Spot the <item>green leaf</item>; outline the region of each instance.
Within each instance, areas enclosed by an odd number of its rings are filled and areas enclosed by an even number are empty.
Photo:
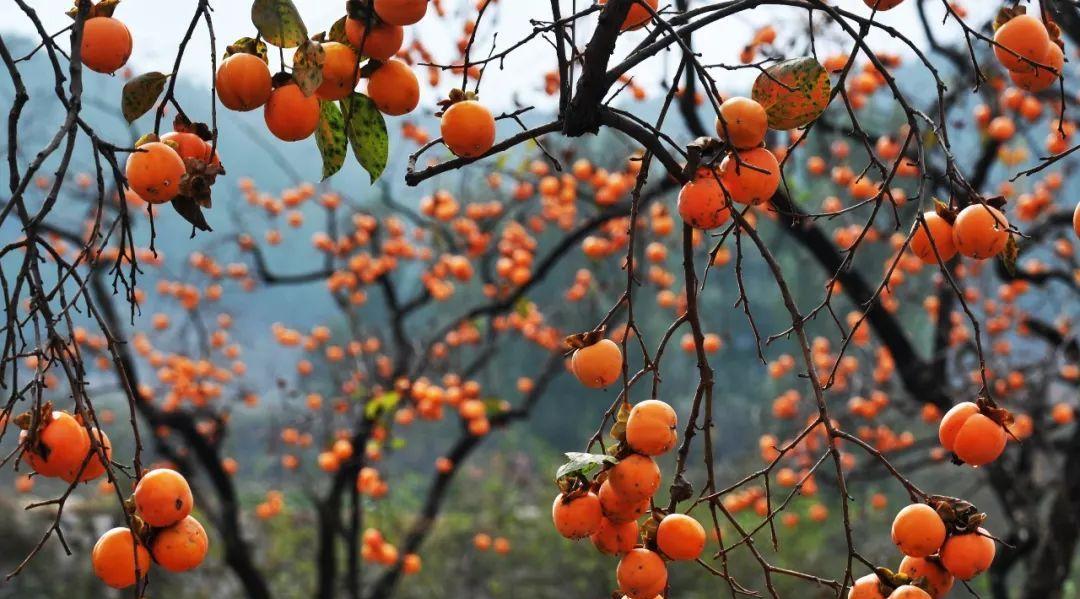
[[[306,39],[296,50],[293,57],[293,79],[306,97],[310,97],[323,82],[322,68],[325,62],[325,51],[320,43]]]
[[[400,399],[399,394],[395,391],[391,391],[380,395],[371,399],[365,407],[365,417],[369,420],[373,420],[380,414],[386,411],[392,410],[396,406]]]
[[[319,124],[315,134],[316,142],[321,154],[323,163],[322,170],[322,179],[325,180],[340,170],[344,163],[347,146],[344,118],[339,108],[334,102],[322,101],[320,105],[320,115]]]
[[[122,91],[122,100],[121,104],[123,115],[129,124],[151,109],[162,92],[169,75],[158,72],[149,72],[133,78],[124,85]]]
[[[387,165],[389,150],[389,140],[385,120],[371,99],[362,94],[354,92],[342,101],[342,108],[346,121],[346,131],[353,151],[359,163],[369,173],[372,184],[378,179]]]
[[[283,48],[297,47],[308,38],[307,29],[297,9],[291,0],[254,0],[251,12],[252,23],[257,29],[261,37],[271,44]]]
[[[752,87],[752,98],[766,109],[769,127],[778,130],[794,129],[808,125],[822,113],[830,101],[831,85],[827,70],[813,57],[803,57],[786,60],[772,65],[759,74]]]
[[[565,454],[569,461],[561,466],[556,473],[556,480],[572,475],[576,475],[587,476],[590,472],[606,463],[611,464],[615,464],[619,461],[611,456],[600,454],[594,454],[574,452],[569,452]]]

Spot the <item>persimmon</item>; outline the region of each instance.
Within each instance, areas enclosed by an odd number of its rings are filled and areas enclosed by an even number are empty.
[[[960,460],[972,466],[981,466],[994,461],[1001,455],[1007,443],[1008,437],[1004,427],[983,414],[973,414],[966,420],[957,433],[953,445],[953,451]]]
[[[885,595],[882,592],[882,586],[880,578],[874,572],[861,577],[853,582],[846,599],[885,599]]]
[[[637,520],[649,510],[650,504],[649,498],[638,501],[631,501],[621,496],[611,485],[609,481],[604,481],[601,485],[598,493],[602,514],[614,524]]]
[[[373,7],[375,12],[381,20],[392,25],[402,26],[415,24],[425,16],[428,5],[428,0],[374,0]]]
[[[591,388],[604,388],[614,383],[622,373],[623,358],[621,349],[615,342],[609,339],[603,339],[598,342],[588,346],[577,349],[571,357],[571,369],[576,378],[585,386]]]
[[[163,142],[172,142],[175,146],[175,150],[180,157],[184,160],[192,158],[207,162],[211,162],[211,145],[194,133],[174,131],[162,134],[159,139]]]
[[[769,200],[776,191],[780,182],[780,168],[776,157],[767,148],[754,148],[737,152],[738,159],[734,158],[734,154],[730,154],[724,158],[719,167],[722,185],[731,196],[732,201],[743,204],[759,205]]]
[[[902,0],[864,0],[865,4],[869,7],[879,11],[886,11],[896,7],[904,1]]]
[[[924,264],[936,264],[939,256],[943,263],[955,256],[957,250],[953,237],[953,226],[934,211],[927,211],[923,216],[925,223],[916,223],[916,229],[910,241],[910,247],[912,251]]]
[[[599,527],[589,538],[599,552],[610,555],[622,555],[633,549],[637,542],[639,526],[635,520],[618,523],[613,522],[606,517],[602,517]]]
[[[383,23],[375,24],[369,29],[365,25],[364,21],[359,19],[347,18],[345,25],[345,34],[351,45],[360,51],[362,55],[385,62],[395,55],[402,47],[404,32],[402,26]]]
[[[1050,44],[1049,35],[1045,26],[1038,18],[1023,13],[1011,19],[998,28],[994,36],[994,52],[1000,63],[1009,71],[1026,72],[1034,69],[1032,62],[1037,62],[1045,57],[1047,52],[1047,45]]]
[[[161,204],[172,200],[179,194],[181,178],[186,174],[186,167],[181,157],[172,147],[161,142],[156,141],[142,144],[128,156],[125,174],[129,187],[145,201],[152,204]]]
[[[88,452],[92,454],[78,478],[80,482],[92,481],[105,473],[106,467],[95,449],[88,447]],[[111,442],[106,434],[101,430],[95,427],[94,434],[97,438],[98,442],[104,451],[107,460],[111,459],[112,451]],[[75,476],[82,463],[81,459],[78,464],[71,471],[62,473],[60,475],[62,479],[69,483],[75,480]]]
[[[694,180],[685,184],[680,191],[678,198],[678,211],[683,220],[695,228],[705,230],[717,228],[729,220],[730,215],[722,189],[716,175],[710,169],[700,169]]]
[[[359,80],[356,54],[350,46],[339,42],[328,41],[322,44],[325,58],[321,71],[323,80],[315,92],[319,99],[330,101],[335,101],[343,99],[351,94]]]
[[[639,4],[635,1],[631,6],[623,22],[620,27],[621,31],[629,31],[638,29],[644,26],[652,20],[652,13],[647,9]],[[659,0],[642,0],[654,11],[658,10]],[[606,4],[608,0],[599,0],[599,4],[602,6]]]
[[[442,115],[440,126],[443,142],[455,155],[465,158],[475,158],[484,154],[493,146],[495,138],[495,120],[490,111],[477,101],[467,100],[452,104]]]
[[[43,476],[55,477],[64,476],[73,477],[81,466],[90,448],[90,438],[83,425],[67,412],[53,411],[49,422],[39,429],[36,446],[27,447],[22,457],[33,470]],[[20,441],[24,440],[30,435],[24,430],[20,435]]]
[[[132,38],[130,32],[124,23],[117,19],[110,17],[99,16],[88,19],[84,22],[80,51],[82,62],[87,68],[99,73],[110,74],[121,68],[127,63],[132,51]]]
[[[1073,212],[1072,223],[1074,232],[1079,239],[1080,237],[1080,204],[1079,202]]]
[[[136,508],[143,519],[148,524],[155,527],[165,527],[174,524],[189,515],[193,507],[193,499],[191,490],[185,478],[178,472],[165,468],[159,468],[150,471],[143,475],[136,487],[133,495]]]
[[[942,519],[931,506],[919,503],[908,505],[898,512],[893,522],[891,532],[893,542],[906,556],[922,558],[935,554],[940,549],[946,538],[946,528]]]
[[[570,539],[579,539],[589,536],[598,530],[601,523],[602,513],[599,498],[595,493],[587,492],[567,498],[562,492],[555,499],[552,510],[552,516],[557,531],[564,537]]]
[[[639,501],[653,496],[659,488],[661,479],[660,469],[652,458],[639,454],[631,454],[618,462],[608,473],[608,481],[617,493],[628,501]]]
[[[954,445],[956,437],[960,429],[969,417],[975,414],[979,413],[979,407],[973,402],[961,402],[950,409],[940,420],[938,433],[939,441],[944,449],[951,452],[954,451]]]
[[[905,556],[899,565],[898,572],[907,575],[913,580],[922,578],[924,582],[926,591],[935,599],[940,599],[946,596],[953,586],[954,577],[940,564],[940,560]]]
[[[978,259],[986,259],[996,256],[1004,249],[1010,236],[1008,220],[997,208],[981,204],[973,204],[960,211],[953,225],[954,242],[959,253],[965,256]]]
[[[106,532],[98,540],[92,550],[91,557],[92,566],[97,577],[110,587],[120,589],[129,587],[136,583],[136,570],[140,578],[145,578],[150,568],[151,563],[150,554],[142,543],[137,542],[133,533],[126,527],[117,527]]]
[[[653,399],[640,402],[632,408],[626,425],[626,441],[634,451],[649,456],[660,455],[670,450],[675,446],[677,438],[676,428],[677,424],[677,415],[670,405],[662,401]]]
[[[669,514],[662,519],[657,529],[656,538],[658,548],[661,554],[672,560],[694,560],[699,557],[705,546],[706,536],[704,527],[694,518],[685,514]]]
[[[888,599],[931,599],[931,597],[926,591],[919,587],[911,584],[907,584],[896,587],[888,597]]]
[[[225,107],[235,111],[249,111],[263,106],[270,98],[272,91],[272,78],[266,62],[261,58],[252,54],[236,53],[225,59],[218,68],[215,79],[215,86],[219,100]]]
[[[1009,71],[1010,77],[1016,86],[1031,93],[1038,93],[1047,89],[1055,84],[1063,72],[1065,61],[1064,53],[1061,47],[1052,42],[1047,44],[1047,51],[1045,56],[1037,62],[1044,66],[1035,67],[1028,71]]]
[[[751,149],[760,145],[764,140],[768,127],[768,118],[765,109],[757,101],[744,97],[736,96],[727,99],[720,105],[720,116],[716,117],[715,128],[719,139],[726,141],[735,148],[741,150]]]
[[[156,563],[171,572],[183,572],[193,569],[201,564],[208,551],[209,541],[204,528],[195,518],[189,515],[169,527],[156,531],[151,544],[151,554]]]
[[[993,539],[989,538],[986,529],[979,528],[977,532],[951,536],[942,547],[940,558],[942,565],[951,575],[961,580],[967,581],[973,578],[990,567],[996,554],[996,548]]]
[[[295,83],[288,83],[273,90],[264,107],[264,119],[270,132],[276,137],[284,141],[291,142],[308,138],[317,128],[320,116],[319,99],[314,96],[307,97]]]
[[[655,552],[642,548],[636,548],[625,554],[620,561],[617,567],[616,576],[620,591],[630,599],[652,599],[664,590],[667,584],[668,573],[662,558]]]
[[[367,90],[370,97],[380,112],[393,116],[400,116],[408,113],[415,109],[419,102],[419,84],[415,74],[407,64],[397,59],[390,59],[374,70],[369,77]]]

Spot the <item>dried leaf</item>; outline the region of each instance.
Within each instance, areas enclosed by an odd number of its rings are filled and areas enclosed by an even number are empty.
[[[170,202],[175,210],[196,229],[209,232],[213,230],[207,222],[201,208],[198,204],[195,199],[184,196],[178,196]],[[192,237],[194,237],[194,230],[192,230]]]
[[[293,79],[306,97],[310,97],[323,82],[322,68],[325,62],[325,52],[321,44],[311,40],[305,40],[297,49],[293,58]]]
[[[824,111],[830,99],[831,85],[826,69],[813,57],[803,57],[783,61],[770,66],[756,78],[752,90],[752,98],[766,109],[769,127],[778,130],[787,130],[805,126],[812,122]]]

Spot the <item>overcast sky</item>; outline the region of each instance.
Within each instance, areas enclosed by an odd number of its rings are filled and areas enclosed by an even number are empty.
[[[150,70],[169,71],[193,10],[196,0],[123,0],[115,15],[126,23],[133,33],[134,51],[130,64],[136,73]],[[541,92],[543,73],[553,67],[553,54],[548,44],[538,39],[508,58],[503,71],[488,70],[480,94],[487,104],[509,106],[512,95],[505,90],[513,89],[524,103],[542,103],[548,100]],[[775,24],[784,42],[784,21],[800,27],[805,23],[805,13],[794,9],[763,7],[721,21],[694,38],[707,63],[734,63],[755,28],[766,23]],[[534,0],[501,0],[480,24],[478,48],[485,54],[491,49],[493,31],[498,31],[497,46],[503,48],[524,37],[532,28],[529,19],[550,19],[550,4]],[[406,35],[418,35],[439,60],[450,61],[456,57],[455,42],[460,37],[464,18],[471,15],[475,0],[442,0],[450,18],[440,19],[431,14]],[[249,0],[216,0],[212,4],[219,51],[232,40],[253,34]],[[311,33],[325,30],[343,14],[344,0],[294,0]],[[208,40],[204,26],[200,23],[181,70],[181,76],[209,81]],[[879,16],[879,20],[908,33],[918,43],[924,42],[914,9],[914,0]],[[29,0],[51,32],[60,29],[71,21],[62,12],[71,4],[68,0]],[[11,4],[0,22],[0,32],[34,34],[30,22]],[[666,67],[661,57],[634,72],[637,81],[654,90]],[[727,92],[746,95],[752,73],[745,71],[723,76],[721,82]],[[888,36],[877,34],[871,38],[878,48],[901,51],[901,47]],[[842,0],[839,5],[870,14],[861,0]],[[624,34],[623,47],[635,44],[644,33]],[[940,27],[942,38],[958,35],[958,27],[951,25]],[[970,11],[988,13],[995,3],[967,2],[982,7]],[[566,13],[571,12],[575,0],[563,0]],[[424,101],[430,106],[437,94],[429,93]],[[578,8],[589,5],[583,0],[576,0]],[[940,14],[940,2],[931,3]]]

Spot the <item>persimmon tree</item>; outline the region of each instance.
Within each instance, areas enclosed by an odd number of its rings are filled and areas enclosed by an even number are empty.
[[[613,593],[634,599],[679,596],[667,570],[694,567],[738,596],[818,592],[857,599],[941,597],[960,584],[998,596],[1053,597],[1068,579],[1080,533],[1080,434],[1074,424],[1080,368],[1074,325],[1080,212],[1068,198],[1074,125],[1067,57],[1080,35],[1080,5],[1064,0],[971,7],[928,0],[869,0],[836,5],[810,0],[540,2],[542,17],[494,0],[454,8],[423,0],[353,0],[315,35],[292,0],[254,0],[251,37],[219,43],[209,0],[197,0],[170,70],[129,73],[116,109],[140,135],[134,144],[107,141],[84,112],[83,78],[122,71],[136,47],[117,0],[74,2],[71,26],[50,33],[33,7],[14,0],[41,42],[21,57],[0,37],[0,52],[15,93],[8,119],[9,196],[0,211],[0,230],[13,232],[0,254],[6,315],[0,378],[8,395],[0,436],[21,429],[3,463],[65,482],[56,498],[28,505],[56,513],[37,546],[8,578],[15,578],[54,537],[67,550],[61,518],[68,498],[90,479],[115,496],[122,526],[101,535],[89,561],[103,583],[144,595],[154,567],[183,572],[200,564],[215,536],[249,597],[269,597],[272,591],[245,538],[233,475],[241,466],[224,448],[233,409],[260,401],[230,328],[243,314],[207,314],[206,305],[257,290],[321,282],[345,329],[260,323],[277,344],[298,353],[284,393],[305,403],[276,432],[282,468],[326,473],[309,491],[317,512],[316,596],[387,597],[422,564],[420,553],[458,468],[490,431],[527,417],[554,377],[569,371],[584,388],[606,390],[611,403],[592,414],[597,429],[555,474],[554,529],[614,557]],[[760,437],[761,467],[730,479],[714,454],[726,392],[712,366],[728,349],[701,303],[722,286],[735,289],[762,381],[785,387],[770,407],[776,426]],[[262,110],[271,145],[315,138],[324,180],[269,194],[248,178],[224,191],[237,212],[265,216],[272,225],[258,232],[246,217],[212,231],[230,158],[219,154],[218,104],[231,111]],[[385,497],[394,479],[379,463],[417,420],[459,420],[462,431],[436,460],[423,509],[405,532],[365,526],[365,503]],[[176,304],[191,338],[167,336],[177,325],[166,313],[142,316],[144,270],[159,267],[154,222],[180,218],[194,228],[184,278],[159,273],[152,293]],[[551,106],[492,111],[484,72],[507,67],[534,45],[551,50],[542,75]],[[64,118],[40,148],[26,149],[24,64],[40,52],[49,65]],[[549,278],[589,260],[565,292],[566,303],[580,303],[604,270],[621,281],[616,297],[577,332],[561,323],[578,319],[530,299]],[[802,527],[804,518],[838,528],[845,547],[840,571],[817,572],[780,551],[778,529]],[[861,496],[867,486],[893,485],[911,500],[892,521],[898,560],[878,564],[863,549],[870,534],[851,515],[860,501],[885,510],[885,495]],[[134,444],[130,457],[115,454],[87,380],[92,367],[113,373],[126,398]],[[350,152],[369,176],[434,187],[407,202],[389,193],[367,203],[332,185]],[[1006,521],[989,518],[956,488],[924,488],[911,475],[920,468],[974,468]],[[755,29],[735,64],[712,63],[700,40],[750,13],[766,13],[774,24]],[[327,225],[310,242],[321,263],[306,272],[283,272],[270,251],[315,212]],[[215,100],[207,116],[186,113],[176,84],[181,63],[205,59]],[[435,56],[409,31],[424,18],[463,28],[454,56]],[[583,139],[598,133],[631,145],[615,170],[601,170],[586,154]],[[457,172],[484,173],[491,201],[465,201],[438,183]],[[517,401],[491,399],[475,375],[521,368]],[[424,105],[440,120],[439,138],[408,120],[392,135],[389,124]],[[494,12],[503,20],[532,18],[526,36],[510,42],[495,35]],[[666,375],[682,350],[696,366],[689,390]],[[788,253],[820,282],[812,295],[792,285]],[[656,93],[655,115],[622,108],[623,95]],[[762,330],[758,314],[766,302],[786,314],[782,330]],[[283,509],[283,494],[271,488],[255,515],[270,520]],[[754,263],[775,291],[755,298],[745,276]],[[735,573],[729,563],[737,553],[749,557],[758,573]],[[146,429],[163,464],[142,464]],[[87,151],[93,174],[73,173],[75,152]],[[410,150],[404,173],[388,170],[389,157]],[[208,53],[188,47],[199,27],[207,31]],[[892,18],[905,10],[920,27],[908,32]],[[191,514],[193,507],[209,515],[210,533]],[[660,72],[655,91],[635,79]]]

